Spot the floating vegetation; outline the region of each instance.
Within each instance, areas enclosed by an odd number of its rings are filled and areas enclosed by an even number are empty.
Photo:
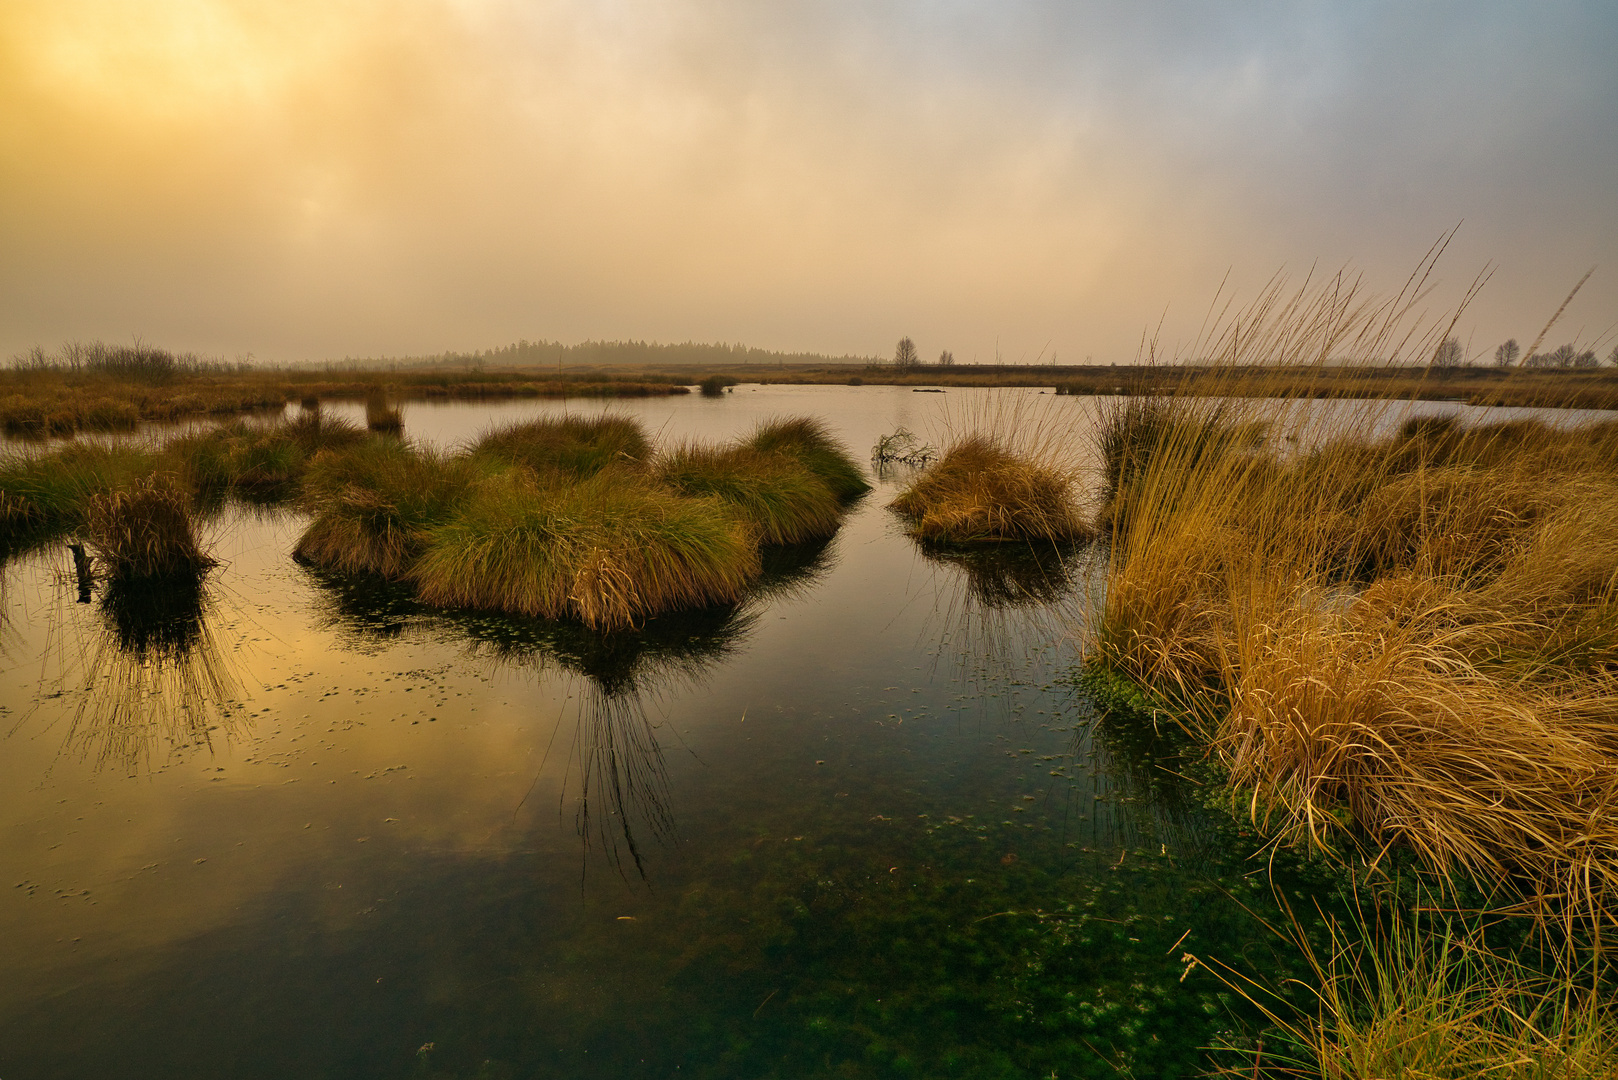
[[[872,452],[872,461],[879,466],[894,464],[921,467],[930,464],[937,456],[937,451],[907,429],[900,427],[890,434],[879,436]]]

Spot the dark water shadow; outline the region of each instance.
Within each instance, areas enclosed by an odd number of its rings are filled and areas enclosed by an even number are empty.
[[[133,776],[146,773],[190,752],[213,752],[249,734],[241,683],[231,650],[222,647],[216,631],[219,587],[202,575],[142,584],[106,583],[88,578],[82,565],[71,571],[58,567],[52,592],[56,602],[48,617],[38,698],[12,729],[12,735],[29,723],[44,702],[70,696],[77,699],[73,709],[50,726],[63,725],[61,755],[93,763],[97,770],[116,769]]]
[[[344,635],[351,647],[375,655],[403,637],[420,634],[438,641],[460,644],[468,657],[498,669],[557,674],[574,681],[575,713],[560,804],[566,805],[570,781],[576,782],[576,826],[587,860],[598,847],[613,868],[647,879],[647,840],[664,845],[677,837],[660,715],[669,697],[699,687],[713,669],[743,648],[766,606],[803,596],[837,564],[834,541],[766,549],[764,574],[741,605],[667,614],[627,631],[601,634],[579,624],[473,611],[446,611],[421,604],[408,586],[374,577],[340,575],[306,566],[325,600],[325,623]]]
[[[1026,657],[1029,649],[1069,642],[1096,562],[1094,546],[1045,542],[1012,542],[964,545],[941,545],[911,540],[923,566],[932,572],[933,607],[920,632],[930,642],[938,642],[938,660],[948,662],[956,675],[969,685],[1011,678],[1014,667]]]

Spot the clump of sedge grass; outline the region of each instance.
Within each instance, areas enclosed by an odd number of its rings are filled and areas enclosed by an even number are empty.
[[[482,436],[472,447],[473,457],[526,467],[540,473],[558,473],[579,478],[589,477],[610,466],[621,469],[641,466],[651,457],[652,448],[640,424],[631,417],[607,414],[595,417],[563,416],[522,422],[495,429]]]
[[[1218,961],[1185,955],[1188,970],[1200,965],[1267,1016],[1275,1039],[1251,1053],[1251,1061],[1217,1070],[1223,1076],[1358,1078],[1414,1077],[1459,1080],[1475,1077],[1502,1077],[1511,1080],[1594,1080],[1618,1074],[1618,1022],[1609,1003],[1591,990],[1589,972],[1552,976],[1489,950],[1477,930],[1452,924],[1429,926],[1395,915],[1365,926],[1363,918],[1347,922],[1328,918],[1324,946],[1314,944],[1295,922],[1288,930],[1310,965],[1314,982],[1314,1007],[1292,1008],[1271,989]]]
[[[821,420],[805,417],[778,419],[762,423],[743,444],[762,453],[779,453],[791,456],[826,483],[839,500],[849,501],[871,490],[864,471]]]
[[[403,578],[422,549],[426,530],[449,519],[474,470],[464,459],[448,459],[398,440],[385,439],[368,441],[318,454],[311,464],[304,485],[304,501],[315,516],[295,547],[295,557],[346,573],[367,572],[390,578]]]
[[[198,580],[216,561],[203,553],[197,539],[191,496],[170,478],[158,476],[144,479],[123,490],[95,494],[88,499],[84,531],[98,563],[110,581],[126,584],[159,580]]]
[[[492,476],[474,485],[454,518],[430,529],[410,575],[424,601],[438,606],[480,608],[555,619],[575,619],[597,630],[624,629],[662,611],[737,603],[759,571],[759,552],[750,527],[717,499],[681,496],[634,473],[603,471],[578,482],[560,483],[524,468]]]
[[[892,508],[907,519],[917,538],[936,543],[969,543],[987,541],[1018,541],[1069,542],[1086,538],[1091,532],[1077,503],[1072,476],[1011,451],[988,436],[966,436],[949,447],[937,463],[929,468],[893,501]]]
[[[679,493],[691,496],[713,496],[725,502],[756,528],[762,542],[771,545],[792,544],[832,536],[839,526],[842,508],[838,497],[821,477],[804,466],[798,457],[781,452],[764,452],[750,446],[708,447],[689,445],[675,449],[658,460],[656,474],[661,481]]]
[[[395,406],[390,406],[381,388],[374,388],[367,393],[365,400],[365,410],[366,426],[369,431],[376,434],[398,436],[402,434],[403,428],[401,411]]]
[[[127,488],[156,471],[157,457],[140,447],[71,444],[49,453],[18,455],[0,459],[0,531],[15,539],[43,536],[78,527],[85,522],[89,498]]]

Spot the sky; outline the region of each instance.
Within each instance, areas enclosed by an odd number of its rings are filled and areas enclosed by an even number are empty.
[[[483,349],[522,339],[740,342],[780,350],[885,356],[907,334],[928,358],[1129,362],[1149,328],[1169,353],[1191,341],[1217,289],[1251,298],[1273,277],[1354,269],[1375,291],[1395,291],[1437,237],[1459,224],[1426,304],[1444,313],[1486,267],[1495,274],[1455,327],[1474,355],[1510,336],[1531,341],[1587,269],[1596,268],[1548,338],[1610,347],[1618,337],[1618,3],[1518,2],[1097,2],[1058,0],[8,0],[0,8],[0,356],[96,337],[277,362]]]

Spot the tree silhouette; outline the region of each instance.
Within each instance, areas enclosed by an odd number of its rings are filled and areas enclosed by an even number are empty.
[[[894,366],[902,370],[913,368],[920,364],[919,353],[912,339],[903,336],[897,344],[893,360]]]
[[[1513,366],[1520,355],[1520,348],[1515,339],[1509,339],[1495,350],[1494,358],[1497,367],[1506,368]]]
[[[1463,346],[1457,338],[1449,337],[1440,344],[1434,353],[1434,365],[1443,368],[1450,368],[1463,366],[1465,361],[1465,354]]]

